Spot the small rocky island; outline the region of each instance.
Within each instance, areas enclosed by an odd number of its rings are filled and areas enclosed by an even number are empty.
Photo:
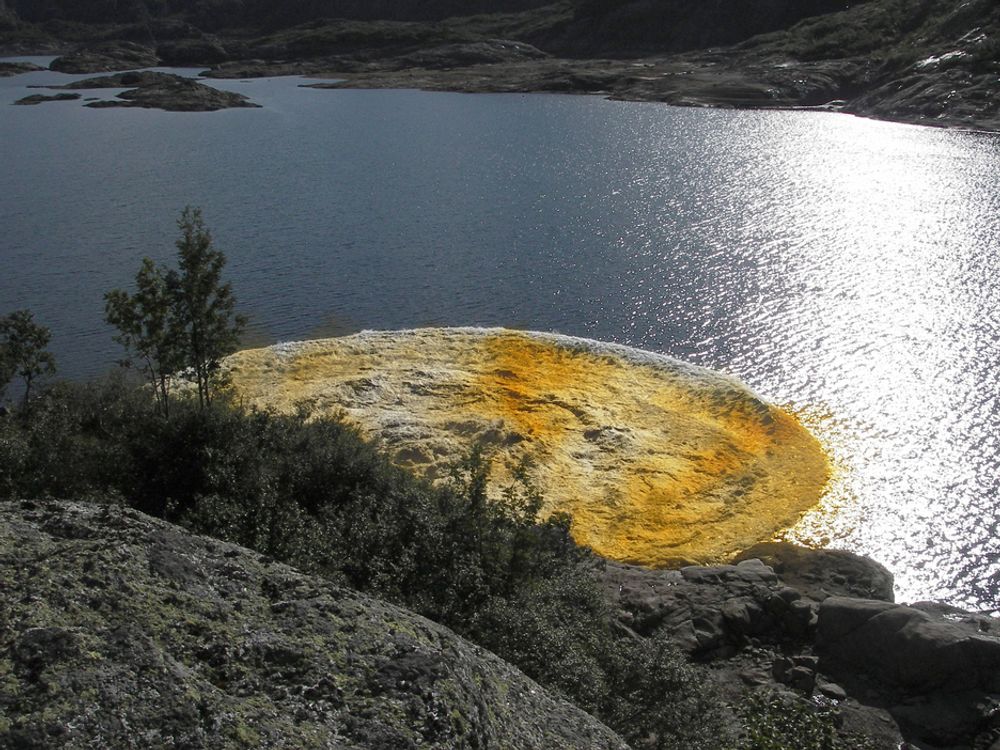
[[[230,108],[259,107],[243,95],[216,89],[189,78],[173,74],[151,71],[132,71],[113,75],[91,78],[52,88],[74,89],[79,90],[117,88],[129,88],[114,99],[94,101],[84,105],[93,108],[126,107],[153,108],[176,112],[207,112]],[[80,95],[60,95],[65,98],[78,98]],[[18,103],[30,103],[23,100]]]
[[[30,106],[48,102],[67,101],[75,101],[81,98],[81,94],[61,93],[63,94],[47,95],[36,94],[24,97],[14,102],[15,105]]]
[[[0,62],[0,77],[8,77],[25,73],[43,70],[45,69],[33,63],[19,62]]]

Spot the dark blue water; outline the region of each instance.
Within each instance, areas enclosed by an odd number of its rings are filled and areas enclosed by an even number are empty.
[[[699,110],[567,96],[434,94],[408,91],[328,91],[299,88],[296,78],[215,83],[249,95],[264,108],[199,114],[84,108],[79,101],[12,108],[28,84],[68,81],[75,77],[45,72],[0,80],[0,312],[28,306],[52,332],[62,374],[85,378],[110,368],[120,353],[102,319],[104,291],[129,285],[144,254],[169,262],[179,213],[186,204],[199,205],[229,261],[228,274],[252,324],[247,343],[266,343],[378,328],[430,325],[505,325],[585,336],[659,351],[730,372],[771,400],[793,407],[828,445],[837,470],[824,503],[791,533],[793,538],[871,553],[895,570],[901,599],[937,597],[980,608],[1000,607],[1000,402],[1000,138],[862,120],[836,114]]]

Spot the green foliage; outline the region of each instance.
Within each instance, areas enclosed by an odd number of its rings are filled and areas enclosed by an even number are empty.
[[[211,236],[204,224],[200,210],[189,207],[184,210],[178,223],[182,236],[177,240],[178,270],[157,267],[151,259],[145,258],[136,277],[136,292],[131,295],[122,290],[112,290],[105,295],[107,322],[119,330],[116,340],[123,345],[132,357],[139,359],[164,414],[169,414],[171,377],[178,373],[195,383],[200,405],[209,405],[220,380],[221,359],[236,349],[246,319],[234,313],[235,301],[230,284],[221,282],[221,274],[226,261],[223,253],[214,248]]]
[[[89,386],[60,385],[41,396],[32,423],[0,419],[0,497],[107,495],[196,531],[246,545],[282,561],[401,604],[442,623],[509,660],[545,686],[593,712],[640,747],[666,750],[707,747],[725,733],[717,709],[719,704],[663,639],[639,639],[618,631],[593,575],[597,561],[573,543],[565,515],[540,523],[534,519],[542,499],[522,470],[497,502],[486,495],[488,464],[477,450],[459,464],[447,485],[435,487],[396,467],[348,425],[301,410],[292,416],[238,409],[220,401],[202,409],[194,399],[176,398],[169,414],[163,414],[147,389],[131,389],[122,377]]]
[[[166,414],[169,410],[169,402],[171,375],[181,369],[183,361],[183,333],[173,305],[164,270],[145,257],[136,278],[136,292],[132,296],[120,289],[112,290],[105,295],[107,322],[118,329],[117,341],[142,362],[142,368],[150,381],[160,407]]]
[[[53,355],[46,350],[51,337],[49,329],[34,322],[32,313],[28,310],[18,310],[0,319],[0,394],[13,376],[20,376],[24,385],[24,403],[26,408],[30,401],[32,387],[38,378],[54,374],[56,368]]]
[[[117,375],[104,381],[86,385],[56,383],[33,402],[30,420],[0,419],[0,498],[39,497],[77,498],[94,493],[118,494],[133,474],[129,442],[137,430],[155,416],[154,407],[146,393],[138,391],[121,376]]]
[[[15,369],[14,364],[9,355],[5,347],[0,346],[0,401],[1,403],[7,386],[15,374]]]
[[[221,273],[226,261],[224,254],[213,247],[211,235],[205,226],[200,209],[186,207],[178,223],[183,236],[177,241],[179,273],[168,273],[167,286],[172,296],[178,325],[184,333],[185,364],[189,369],[198,390],[199,401],[203,406],[210,403],[214,386],[218,380],[221,359],[235,350],[246,321],[243,317],[235,314],[235,303],[230,284],[221,282]]]
[[[529,587],[490,598],[477,612],[469,632],[471,638],[512,663],[541,684],[560,693],[590,712],[605,717],[614,680],[609,671],[618,665],[610,659],[609,646],[628,647],[628,641],[614,636],[606,603],[595,586],[591,571],[583,565],[566,564],[549,576],[531,582]]]
[[[742,738],[739,746],[740,750],[875,750],[875,745],[868,738],[841,735],[838,731],[838,714],[833,707],[815,705],[804,700],[794,700],[769,693],[757,692],[747,696],[737,709],[742,721]]]
[[[714,750],[731,746],[735,738],[726,720],[725,709],[717,693],[686,662],[665,631],[660,630],[646,638],[622,639],[611,654],[615,663],[610,673],[613,679],[609,693],[610,705],[600,712],[636,750]]]

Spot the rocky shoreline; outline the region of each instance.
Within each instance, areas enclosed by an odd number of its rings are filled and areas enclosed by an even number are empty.
[[[641,44],[632,52],[616,43],[613,57],[600,56],[600,16],[565,3],[518,13],[407,22],[378,20],[320,19],[289,28],[209,33],[187,22],[160,20],[147,25],[94,29],[102,41],[62,43],[27,27],[0,35],[0,48],[13,53],[50,51],[55,44],[72,50],[52,63],[52,69],[76,73],[104,72],[162,65],[206,66],[206,76],[222,78],[294,75],[339,79],[336,83],[313,84],[319,88],[408,88],[468,92],[555,92],[600,95],[622,100],[658,102],[682,106],[763,109],[823,109],[894,121],[969,130],[1000,131],[997,77],[1000,64],[993,39],[1000,28],[1000,8],[988,0],[972,0],[957,7],[940,0],[922,3],[866,0],[838,13],[826,13],[726,46],[687,49],[676,39],[657,53],[654,43]],[[739,30],[730,29],[723,37],[740,39]],[[639,27],[621,36],[644,36]]]

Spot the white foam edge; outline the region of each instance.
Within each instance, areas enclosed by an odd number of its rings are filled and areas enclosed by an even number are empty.
[[[612,356],[634,364],[646,366],[682,380],[695,387],[705,389],[724,387],[749,397],[763,405],[765,401],[743,382],[727,373],[691,363],[665,354],[644,350],[621,344],[551,332],[524,330],[496,327],[458,326],[454,327],[428,327],[401,329],[366,329],[348,336],[276,343],[265,348],[282,358],[296,356],[311,348],[320,348],[328,342],[344,343],[353,340],[368,342],[381,339],[391,340],[409,336],[446,336],[450,334],[481,336],[516,335],[551,343],[573,350],[579,350],[598,356]]]

